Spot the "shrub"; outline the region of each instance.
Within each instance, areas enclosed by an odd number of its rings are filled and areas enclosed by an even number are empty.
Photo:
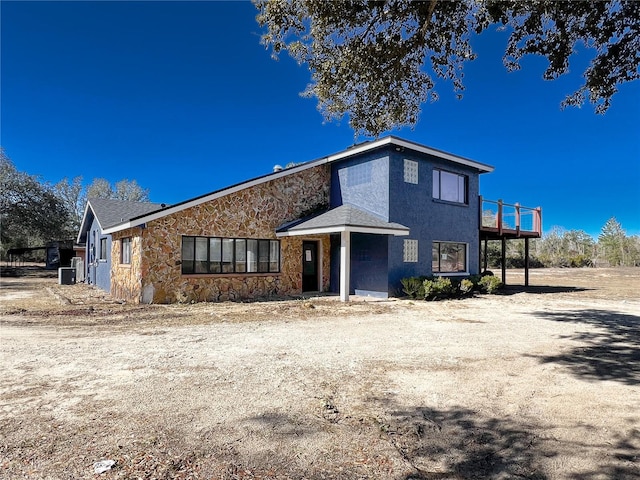
[[[401,279],[402,287],[403,285],[402,291],[412,299],[424,299],[424,291],[423,280],[418,277],[410,277]]]
[[[435,277],[433,280],[427,279],[423,282],[425,295],[425,299],[436,300],[436,299],[449,298],[455,295],[456,289],[449,278],[441,277]]]
[[[502,287],[502,283],[499,278],[491,275],[487,275],[482,277],[478,284],[481,290],[482,291],[489,294],[493,294]]]
[[[463,296],[471,294],[474,289],[477,286],[475,286],[473,281],[469,279],[463,279],[460,283],[458,289],[460,293],[461,296]]]

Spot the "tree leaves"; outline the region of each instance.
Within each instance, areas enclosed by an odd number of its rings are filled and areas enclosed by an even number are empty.
[[[311,81],[303,95],[317,97],[319,109],[326,120],[340,119],[347,114],[356,135],[377,136],[384,131],[417,124],[423,102],[438,100],[434,77],[450,81],[457,96],[461,97],[464,90],[464,64],[476,58],[470,44],[471,35],[480,33],[497,23],[511,31],[503,60],[507,70],[518,70],[523,56],[533,54],[545,56],[550,62],[543,76],[550,81],[568,72],[570,59],[579,45],[595,50],[595,55],[584,74],[585,84],[561,102],[561,107],[582,105],[588,96],[597,113],[605,113],[619,84],[638,79],[640,59],[640,2],[613,1],[558,2],[549,0],[509,1],[480,0],[455,2],[430,0],[424,1],[392,0],[382,1],[346,0],[326,2],[311,0],[253,0],[258,10],[257,22],[267,29],[261,40],[275,58],[285,49],[297,62],[307,64],[311,73]]]

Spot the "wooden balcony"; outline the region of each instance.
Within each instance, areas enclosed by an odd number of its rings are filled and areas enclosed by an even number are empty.
[[[521,206],[520,204],[507,204],[500,200],[496,201],[486,200],[479,196],[480,234],[480,264],[483,268],[483,271],[487,271],[487,241],[492,240],[501,240],[501,264],[502,282],[506,285],[506,241],[512,239],[524,239],[525,281],[525,286],[529,286],[529,239],[542,237],[542,215],[540,207],[533,208]],[[481,247],[484,241],[484,248]]]
[[[504,203],[502,200],[493,201],[484,199],[480,195],[480,209],[479,213],[480,217],[480,238],[484,240],[515,239],[520,238],[540,238],[542,234],[542,215],[540,207],[533,208],[521,206],[519,203],[511,204]]]

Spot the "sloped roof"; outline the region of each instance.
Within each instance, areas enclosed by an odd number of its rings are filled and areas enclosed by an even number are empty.
[[[280,226],[276,231],[277,236],[287,236],[318,233],[328,233],[346,231],[364,233],[373,233],[397,235],[409,235],[409,228],[398,223],[386,221],[368,212],[349,204],[345,204],[314,216],[296,220]]]
[[[100,198],[90,198],[87,203],[78,237],[78,242],[86,241],[85,236],[90,226],[94,217],[103,231],[111,227],[122,223],[136,217],[148,214],[166,207],[164,204]]]
[[[433,156],[475,169],[480,173],[485,173],[493,171],[493,167],[476,161],[393,136],[389,136],[370,141],[355,145],[337,153],[255,178],[218,190],[177,203],[165,208],[159,208],[153,211],[133,216],[109,227],[102,227],[106,234],[122,230],[166,216],[239,191],[244,189],[317,166],[341,161],[356,155],[371,151],[378,148],[392,146],[399,151],[406,149]]]

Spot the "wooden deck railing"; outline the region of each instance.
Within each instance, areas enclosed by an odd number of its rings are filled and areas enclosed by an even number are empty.
[[[518,236],[523,235],[540,237],[542,233],[542,216],[540,207],[533,208],[521,206],[519,203],[511,204],[504,203],[502,200],[493,201],[484,199],[480,195],[480,226],[481,230],[495,232],[502,236],[503,233]]]

